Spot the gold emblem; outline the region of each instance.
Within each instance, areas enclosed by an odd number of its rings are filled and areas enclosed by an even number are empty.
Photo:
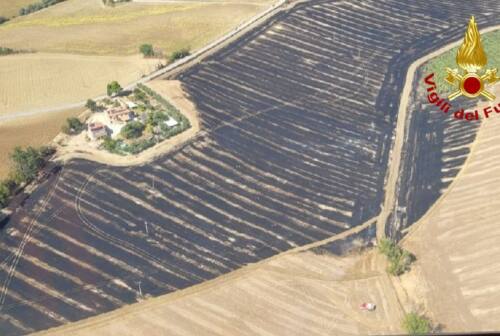
[[[456,91],[449,95],[449,101],[463,95],[470,98],[474,98],[481,95],[490,100],[494,100],[495,96],[490,92],[485,89],[485,86],[493,84],[500,80],[497,76],[497,68],[487,69],[481,76],[480,71],[487,63],[487,57],[482,46],[480,35],[473,15],[469,22],[465,35],[464,40],[457,53],[456,60],[459,67],[463,69],[465,73],[461,74],[458,69],[446,69],[448,75],[445,80],[450,84],[458,88]]]

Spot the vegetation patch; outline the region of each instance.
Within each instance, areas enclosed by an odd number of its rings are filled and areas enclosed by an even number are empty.
[[[173,52],[170,57],[170,62],[172,63],[176,61],[177,60],[181,59],[190,55],[190,51],[189,48],[184,48]]]
[[[35,3],[29,5],[20,9],[19,11],[19,15],[23,16],[43,9],[51,6],[67,0],[42,0],[42,1]]]
[[[35,179],[38,173],[43,167],[48,159],[54,152],[53,148],[44,146],[39,148],[35,148],[30,146],[24,149],[21,147],[16,147],[10,155],[10,158],[13,168],[6,180],[0,182],[0,208],[6,206],[11,196],[12,196],[21,188]]]
[[[412,262],[416,260],[414,255],[398,246],[396,243],[389,239],[383,238],[379,243],[379,251],[387,257],[389,262],[389,265],[387,270],[390,275],[398,276],[409,270]]]
[[[402,326],[406,332],[410,335],[425,335],[431,333],[431,321],[427,318],[414,312],[406,314],[403,320]]]
[[[453,69],[458,67],[456,60],[457,51],[459,47],[455,47],[450,50],[430,60],[424,64],[423,70],[425,75],[432,73],[434,73],[434,77],[437,87],[438,94],[447,95],[456,89],[445,81],[447,74],[446,69],[447,67]],[[482,44],[488,59],[488,62],[484,69],[493,68],[500,68],[500,31],[494,31],[482,35]]]
[[[75,117],[71,117],[66,120],[66,124],[62,126],[62,127],[61,131],[66,134],[71,135],[79,134],[80,133],[85,129],[85,125],[79,119]]]

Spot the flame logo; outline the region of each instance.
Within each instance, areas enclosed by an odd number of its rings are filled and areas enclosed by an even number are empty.
[[[456,61],[459,66],[466,71],[475,73],[487,64],[487,58],[481,43],[480,35],[475,20],[474,16],[472,16],[469,22],[467,30],[464,39],[464,41],[460,47],[457,54]]]

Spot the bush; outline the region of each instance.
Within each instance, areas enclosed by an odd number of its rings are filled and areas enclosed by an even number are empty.
[[[177,51],[173,52],[171,56],[170,57],[170,61],[171,63],[174,62],[179,59],[186,57],[190,55],[190,52],[188,48],[184,48]]]
[[[90,99],[88,99],[86,104],[85,107],[89,109],[92,112],[97,112],[101,110],[101,109],[94,100]]]
[[[143,130],[144,132],[145,125],[138,121],[133,121],[128,123],[122,128],[120,133],[124,138],[129,139],[137,138],[141,136],[142,136]]]
[[[153,46],[151,45],[153,44],[142,44],[139,49],[142,54],[146,57],[151,57],[155,55]]]
[[[145,102],[147,99],[147,97],[145,93],[139,89],[137,88],[135,88],[133,92],[134,93],[134,97],[136,100]]]
[[[424,315],[419,315],[414,312],[406,314],[403,320],[402,326],[406,331],[409,335],[423,335],[431,333],[431,324],[429,320]]]
[[[66,124],[62,126],[62,130],[65,134],[74,135],[72,134],[77,134],[83,131],[85,127],[83,123],[77,118],[73,117],[66,119]]]
[[[0,16],[0,24],[2,24],[8,21],[8,19],[2,16]]]
[[[410,269],[410,265],[415,259],[414,255],[406,251],[401,248],[394,242],[388,239],[384,238],[379,243],[379,250],[382,254],[386,255],[389,261],[389,265],[387,271],[391,274],[397,276],[401,275],[406,271]]]
[[[44,164],[43,153],[38,149],[32,147],[28,147],[24,150],[20,147],[16,147],[10,156],[14,166],[14,178],[17,184],[20,184],[24,182],[28,182],[34,179],[39,170]]]
[[[0,208],[4,207],[7,203],[7,201],[11,194],[11,191],[7,184],[4,182],[0,182]]]
[[[16,50],[9,48],[4,47],[0,47],[0,56],[4,56],[19,53]]]
[[[107,95],[111,97],[112,96],[117,94],[121,92],[122,88],[120,84],[116,81],[113,81],[107,85]]]

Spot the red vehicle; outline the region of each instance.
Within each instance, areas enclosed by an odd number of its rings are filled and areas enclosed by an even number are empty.
[[[363,310],[365,310],[372,311],[376,309],[376,305],[373,303],[363,303],[360,305],[360,309]]]

